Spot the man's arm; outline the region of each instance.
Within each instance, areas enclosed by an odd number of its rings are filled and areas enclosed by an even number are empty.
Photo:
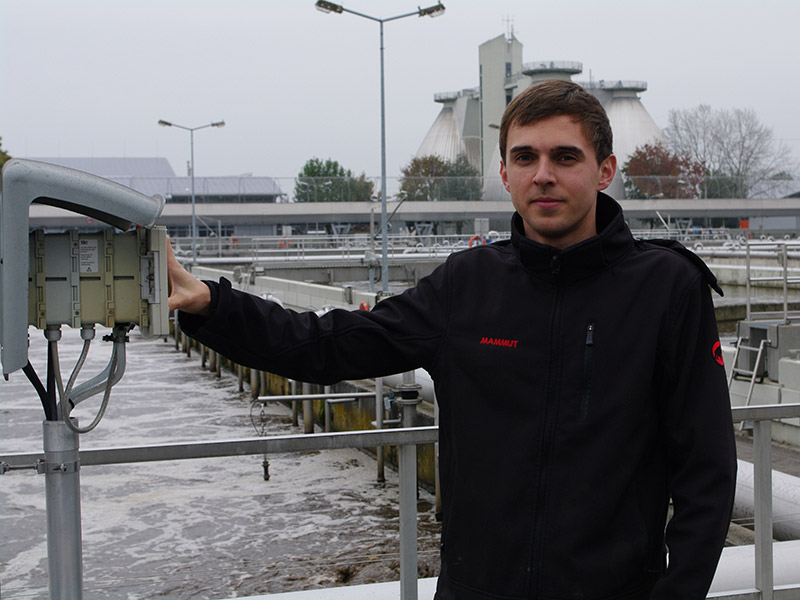
[[[421,367],[430,369],[444,336],[447,319],[446,303],[449,297],[445,265],[441,265],[433,274],[422,279],[416,287],[380,302],[371,311],[335,309],[320,317],[313,312],[297,312],[251,294],[234,289],[229,281],[223,278],[217,283],[198,280],[180,265],[170,249],[169,254],[169,309],[179,309],[179,320],[182,330],[193,338],[239,364],[312,383],[330,383],[346,379],[381,376]]]
[[[210,316],[209,308],[211,300],[210,290],[207,285],[192,275],[178,262],[168,238],[167,240],[168,282],[169,286],[168,307],[170,311],[177,309],[187,313],[206,317]]]
[[[674,512],[665,532],[670,559],[667,571],[657,584],[651,596],[652,600],[681,598],[687,600],[705,598],[715,572],[729,526],[736,483],[736,453],[728,392],[724,369],[714,352],[718,337],[712,301],[708,289],[701,277],[689,287],[675,314],[665,359],[665,377],[663,382],[662,413],[669,468],[668,477]]]

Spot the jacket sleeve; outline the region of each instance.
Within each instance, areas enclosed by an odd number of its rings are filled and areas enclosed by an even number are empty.
[[[381,376],[432,365],[439,349],[446,324],[447,306],[446,262],[416,287],[379,302],[372,311],[335,309],[321,316],[311,312],[301,313],[286,309],[273,302],[232,288],[229,281],[222,278],[218,285],[218,303],[214,314],[208,319],[179,312],[179,324],[187,334],[237,363],[310,383],[329,384],[342,380]]]
[[[711,296],[702,276],[698,275],[686,291],[674,310],[665,348],[661,403],[668,464],[668,483],[675,513],[666,528],[666,541],[668,552],[668,567],[652,593],[651,599],[705,599],[716,569],[729,526],[736,483],[736,453],[728,391]]]

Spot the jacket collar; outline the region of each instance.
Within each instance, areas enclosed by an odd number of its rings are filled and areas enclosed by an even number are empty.
[[[517,212],[512,216],[511,237],[512,244],[521,262],[526,269],[549,281],[566,283],[578,280],[598,272],[616,261],[633,248],[633,238],[625,222],[620,205],[608,195],[599,191],[597,199],[596,221],[598,234],[563,250],[547,245],[538,243],[525,237],[522,219]]]

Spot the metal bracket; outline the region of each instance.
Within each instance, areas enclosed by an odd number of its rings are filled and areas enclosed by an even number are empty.
[[[25,470],[38,470],[38,463],[23,465],[12,465],[4,461],[0,461],[0,476],[10,471]]]
[[[44,460],[40,459],[36,462],[35,467],[38,474],[66,473],[74,473],[80,470],[80,461],[78,460],[65,462],[47,462]]]

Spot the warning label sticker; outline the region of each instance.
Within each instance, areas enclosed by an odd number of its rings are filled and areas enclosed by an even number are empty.
[[[80,273],[95,273],[99,272],[99,256],[98,239],[80,239],[79,256],[79,265]]]

